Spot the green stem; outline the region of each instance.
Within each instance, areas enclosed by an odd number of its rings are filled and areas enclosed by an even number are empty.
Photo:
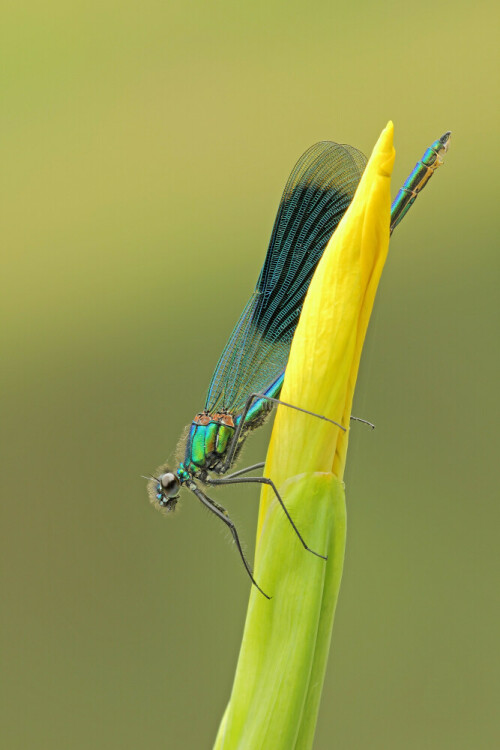
[[[280,491],[294,520],[310,547],[323,554],[328,552],[327,562],[303,550],[277,502],[272,503],[263,525],[257,550],[255,571],[259,584],[273,597],[270,602],[254,589],[251,593],[245,629],[232,694],[218,733],[214,750],[255,750],[260,747],[276,750],[308,750],[312,745],[329,648],[334,615],[341,580],[345,546],[346,518],[343,484],[332,474],[316,473],[294,477],[286,482]]]

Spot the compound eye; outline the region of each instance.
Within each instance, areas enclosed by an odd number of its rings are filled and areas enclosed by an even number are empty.
[[[162,488],[165,494],[170,497],[174,496],[178,492],[179,488],[179,481],[177,477],[171,472],[167,472],[162,475],[159,480]]]

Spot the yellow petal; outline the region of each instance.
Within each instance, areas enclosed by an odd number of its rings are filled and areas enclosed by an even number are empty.
[[[303,472],[332,472],[341,480],[343,476],[349,431],[352,402],[362,348],[377,288],[388,250],[390,217],[390,180],[395,154],[393,146],[393,125],[390,121],[376,144],[352,202],[327,247],[312,279],[293,341],[281,396],[282,400],[337,421],[347,428],[345,432],[326,422],[285,407],[279,407],[268,452],[264,476],[271,476],[278,487],[287,479]],[[258,523],[260,529],[271,495],[265,492]]]

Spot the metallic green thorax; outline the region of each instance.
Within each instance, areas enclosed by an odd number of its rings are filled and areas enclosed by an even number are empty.
[[[215,470],[224,457],[229,443],[235,431],[234,421],[229,414],[213,414],[201,413],[196,416],[191,425],[186,447],[185,459],[183,467],[187,472],[194,474],[201,470]]]

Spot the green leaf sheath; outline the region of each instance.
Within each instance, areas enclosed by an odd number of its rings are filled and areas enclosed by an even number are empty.
[[[312,745],[329,647],[335,609],[341,580],[345,546],[346,518],[343,484],[331,473],[310,473],[291,478],[279,490],[292,517],[309,547],[329,557],[327,562],[304,550],[277,501],[272,501],[264,522],[256,553],[255,573],[260,585],[273,598],[269,602],[256,589],[252,590],[240,654],[232,694],[218,733],[214,750],[308,750]]]

